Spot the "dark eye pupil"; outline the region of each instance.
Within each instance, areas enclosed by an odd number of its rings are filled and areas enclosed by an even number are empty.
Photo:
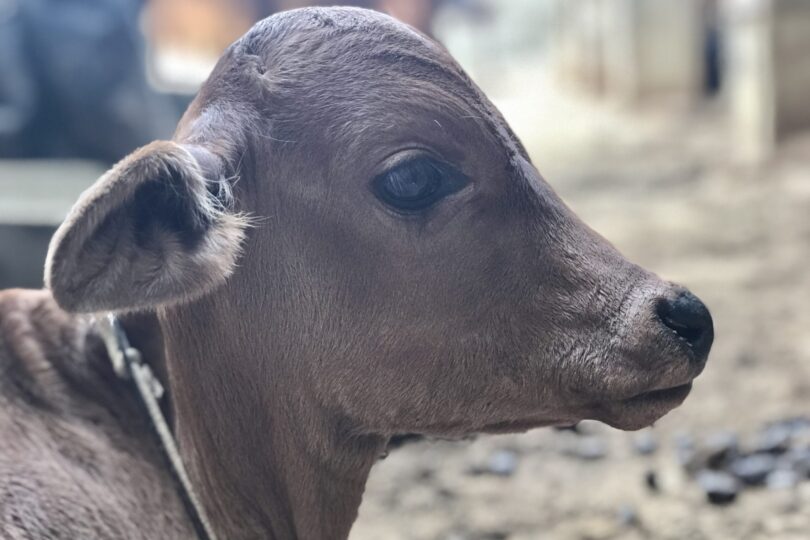
[[[419,166],[409,166],[401,166],[389,172],[386,179],[384,188],[387,190],[389,196],[398,199],[412,201],[422,199],[431,195],[438,189],[441,181],[441,177],[440,172],[431,167]]]

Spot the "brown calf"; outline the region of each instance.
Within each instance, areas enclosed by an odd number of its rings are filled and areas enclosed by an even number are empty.
[[[594,418],[625,430],[645,427],[682,402],[704,365],[713,337],[709,312],[693,295],[626,261],[611,245],[577,219],[545,183],[498,112],[441,47],[389,17],[357,8],[293,10],[262,21],[227,51],[180,124],[173,141],[150,144],[125,159],[85,193],[53,240],[46,277],[56,303],[69,312],[141,312],[123,323],[168,386],[176,436],[193,483],[221,538],[345,538],[356,515],[369,470],[392,436],[405,433],[454,436],[485,432],[512,432]],[[11,292],[2,297],[3,393],[0,499],[7,505],[1,526],[8,535],[33,538],[41,530],[60,538],[183,538],[190,530],[152,445],[142,439],[143,422],[112,384],[91,319],[56,309],[48,293]]]

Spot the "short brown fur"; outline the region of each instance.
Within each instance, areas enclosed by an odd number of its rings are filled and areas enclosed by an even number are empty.
[[[579,221],[546,184],[501,116],[440,45],[390,18],[355,8],[312,9],[286,12],[261,22],[227,51],[179,125],[173,142],[152,143],[117,165],[81,198],[52,243],[45,277],[52,293],[11,291],[0,296],[0,396],[5,404],[0,415],[0,530],[14,538],[188,538],[189,524],[130,397],[110,375],[90,316],[64,313],[103,311],[122,312],[133,339],[168,384],[176,436],[189,473],[221,538],[346,538],[356,516],[368,472],[392,436],[405,433],[452,436],[484,432],[510,432],[595,418],[626,430],[646,426],[679,404],[705,363],[708,345],[697,352],[662,322],[659,306],[687,293],[625,260],[610,244]],[[377,199],[369,185],[403,155],[429,156],[452,165],[470,179],[467,186],[420,213],[402,214]],[[685,388],[676,397],[653,399],[651,390]]]

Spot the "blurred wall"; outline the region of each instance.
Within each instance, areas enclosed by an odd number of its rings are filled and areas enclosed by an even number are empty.
[[[692,101],[701,94],[704,83],[703,55],[705,47],[705,0],[554,0],[555,21],[552,27],[554,67],[560,80],[595,95],[626,102],[666,97]]]
[[[738,157],[741,161],[755,163],[768,159],[779,144],[793,135],[810,130],[810,108],[807,104],[807,98],[810,94],[810,2],[803,0],[723,0],[723,21],[727,34],[728,61],[727,70],[731,133],[738,149]]]
[[[553,71],[559,84],[600,99],[632,106],[653,103],[659,108],[698,104],[720,88],[729,121],[729,136],[735,143],[735,157],[743,162],[754,163],[769,159],[779,143],[796,134],[810,129],[810,107],[805,103],[810,92],[810,0],[550,0],[554,13],[549,51]]]

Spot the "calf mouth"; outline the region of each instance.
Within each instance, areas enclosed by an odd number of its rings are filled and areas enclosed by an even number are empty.
[[[683,384],[644,392],[624,400],[623,403],[631,407],[643,405],[646,406],[662,405],[663,406],[672,405],[673,408],[681,404],[689,394],[692,388],[692,381]]]
[[[619,429],[632,431],[648,427],[665,415],[682,404],[692,390],[693,383],[691,379],[687,382],[673,386],[661,387],[636,394],[628,398],[621,399],[604,405],[598,414],[593,418]]]

